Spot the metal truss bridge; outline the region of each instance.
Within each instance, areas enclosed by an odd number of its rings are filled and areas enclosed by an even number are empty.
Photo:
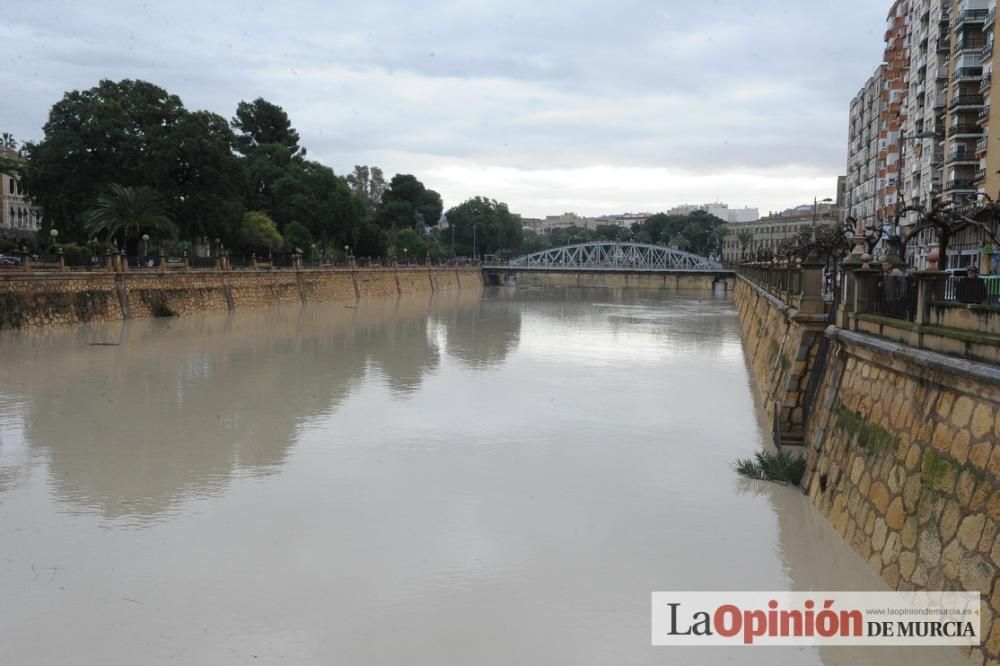
[[[725,270],[720,262],[665,246],[631,243],[601,242],[591,242],[582,244],[554,248],[513,259],[506,263],[486,262],[482,268],[518,271],[614,271],[681,272],[717,272]]]

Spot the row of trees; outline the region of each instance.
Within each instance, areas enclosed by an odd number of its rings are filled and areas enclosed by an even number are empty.
[[[61,240],[83,243],[94,238],[134,248],[142,232],[158,238],[174,237],[209,244],[220,242],[229,248],[260,251],[294,248],[309,252],[315,247],[327,250],[348,245],[356,255],[385,256],[398,234],[409,229],[415,235],[437,225],[443,210],[442,198],[411,175],[399,174],[386,184],[381,169],[362,166],[341,179],[327,166],[310,159],[284,109],[263,99],[240,103],[231,121],[211,112],[187,110],[178,97],[147,81],[104,81],[89,90],[69,92],[51,109],[41,141],[23,146],[23,160],[5,152],[0,170],[18,176],[34,201],[42,208],[46,228],[58,228]]]
[[[41,141],[25,144],[21,152],[9,134],[1,140],[8,149],[0,152],[0,170],[18,177],[42,212],[45,227],[39,237],[47,240],[49,228],[58,228],[60,241],[82,245],[98,243],[136,251],[143,233],[158,241],[178,238],[186,243],[257,252],[282,250],[329,253],[348,245],[355,256],[462,256],[527,253],[558,245],[593,240],[625,240],[672,245],[702,255],[719,254],[725,222],[701,211],[684,217],[658,214],[628,230],[609,225],[592,230],[572,228],[544,234],[525,232],[504,203],[477,196],[447,211],[448,229],[437,229],[444,208],[440,195],[409,174],[397,174],[388,183],[379,167],[359,166],[342,178],[321,163],[310,159],[286,111],[263,98],[239,103],[231,120],[210,112],[187,110],[178,97],[153,84],[139,80],[103,81],[91,89],[69,92],[51,108]]]

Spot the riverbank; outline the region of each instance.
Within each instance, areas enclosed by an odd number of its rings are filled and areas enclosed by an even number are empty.
[[[0,330],[97,322],[105,322],[161,316],[184,316],[202,313],[250,309],[279,304],[323,302],[355,302],[368,298],[465,289],[482,290],[482,272],[477,268],[413,268],[275,270],[268,271],[169,271],[38,273],[0,273]]]
[[[1000,369],[968,352],[964,358],[937,350],[939,338],[920,334],[938,330],[909,324],[920,344],[907,344],[863,327],[825,326],[820,316],[803,317],[797,309],[747,279],[739,279],[735,292],[746,353],[756,373],[759,397],[772,406],[768,413],[778,429],[787,425],[799,426],[808,464],[802,490],[848,544],[875,570],[892,590],[964,590],[980,592],[983,645],[969,654],[975,664],[1000,656],[1000,566]]]

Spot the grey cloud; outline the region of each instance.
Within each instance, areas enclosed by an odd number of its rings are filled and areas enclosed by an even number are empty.
[[[850,0],[835,4],[723,0],[696,3],[655,0],[540,2],[322,2],[318,0],[278,3],[211,2],[135,3],[122,0],[96,0],[86,4],[52,0],[8,7],[0,35],[13,55],[0,71],[0,87],[15,92],[0,108],[0,126],[22,138],[38,138],[49,107],[67,90],[89,87],[102,78],[144,77],[181,96],[187,105],[231,116],[238,101],[263,95],[288,109],[310,152],[343,171],[378,154],[410,155],[414,163],[383,165],[390,170],[418,172],[421,161],[448,159],[521,169],[615,165],[677,168],[696,174],[745,169],[803,168],[835,175],[845,168],[847,104],[879,59],[885,8],[868,0]]]

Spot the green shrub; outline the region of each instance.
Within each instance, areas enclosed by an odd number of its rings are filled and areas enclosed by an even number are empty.
[[[782,450],[762,451],[756,453],[753,459],[738,459],[734,464],[735,470],[741,475],[753,479],[778,482],[796,485],[800,483],[805,473],[806,463],[803,456]]]

